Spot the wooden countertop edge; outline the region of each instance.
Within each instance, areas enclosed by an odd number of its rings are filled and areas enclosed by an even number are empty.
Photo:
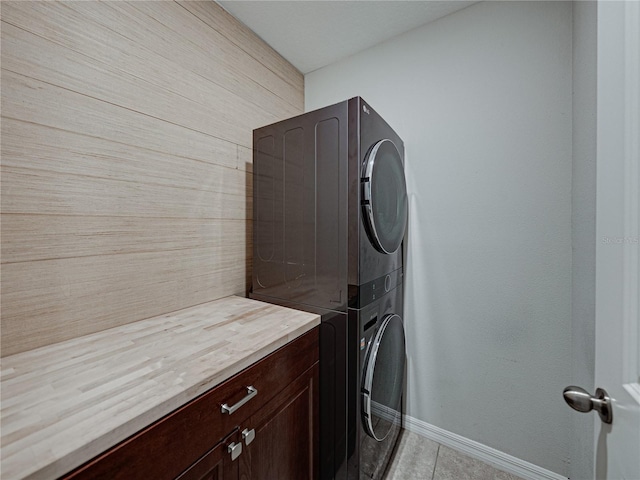
[[[35,480],[57,478],[69,472],[165,416],[178,408],[225,381],[295,339],[317,326],[320,322],[318,316],[318,322],[298,329],[284,336],[261,349],[239,360],[214,376],[206,379],[167,400],[137,417],[117,428],[118,434],[111,438],[106,434],[80,449],[75,450],[64,457],[24,478],[30,480]],[[77,450],[82,450],[81,454]]]
[[[69,472],[138,432],[185,404],[218,385],[270,354],[314,328],[320,324],[320,316],[315,314],[315,318],[291,331],[283,332],[282,336],[232,363],[215,374],[198,381],[176,394],[96,438],[53,460],[45,466],[22,475],[5,477],[4,464],[2,478],[35,480],[57,478]],[[259,303],[265,303],[255,300],[250,300]],[[11,471],[6,473],[11,476]]]

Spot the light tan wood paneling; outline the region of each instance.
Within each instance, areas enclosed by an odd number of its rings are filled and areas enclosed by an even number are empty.
[[[56,172],[2,166],[1,170],[2,182],[2,212],[17,214],[48,214],[95,215],[102,216],[117,215],[125,217],[136,216],[204,218],[251,218],[247,208],[250,202],[245,191],[244,171],[218,169],[218,175],[194,179],[194,188],[170,187],[137,181],[125,181],[105,179],[93,176],[60,174]]]
[[[302,95],[301,82],[294,83],[283,80],[282,76],[276,75],[273,71],[265,66],[214,29],[177,3],[172,3],[165,7],[156,2],[135,2],[131,3],[113,3],[112,7],[120,13],[125,12],[130,13],[133,17],[134,13],[129,7],[133,7],[168,28],[161,33],[173,47],[176,38],[172,24],[176,21],[191,25],[191,29],[179,33],[191,42],[192,55],[200,55],[204,58],[215,59],[216,62],[225,67],[222,71],[237,73],[245,79],[251,79],[264,88],[291,104],[303,101]],[[210,67],[199,72],[207,78],[212,78],[215,74]],[[218,6],[218,13],[223,13],[222,9]],[[231,76],[232,83],[237,80]],[[194,23],[193,18],[199,20]],[[203,63],[204,66],[211,63]]]
[[[175,3],[171,2],[2,2],[2,161],[1,184],[2,238],[1,347],[3,356],[176,310],[246,290],[250,278],[252,189],[251,164],[251,129],[303,112],[303,76],[214,2]]]
[[[17,351],[32,349],[34,337],[44,345],[129,323],[132,317],[147,318],[205,302],[228,295],[232,292],[243,292],[245,287],[245,249],[242,241],[225,245],[221,243],[212,247],[158,252],[106,255],[4,264],[2,268],[2,330],[3,342],[12,338],[11,348]]]
[[[15,119],[60,130],[73,132],[110,141],[132,148],[142,148],[154,152],[165,153],[177,158],[191,158],[224,165],[232,165],[237,152],[235,144],[156,118],[141,114],[37,80],[8,71],[2,68],[2,118]],[[37,137],[27,141],[38,143]],[[94,141],[89,137],[88,142]]]
[[[304,103],[304,92],[300,87],[303,83],[303,75],[252,31],[248,29],[240,22],[214,2],[190,1],[178,1],[178,3],[217,31],[248,54],[257,60],[294,87],[296,92],[294,105],[298,105],[298,102]]]
[[[210,123],[221,122],[216,133],[231,141],[237,141],[233,128],[240,125],[245,136],[244,126],[250,118],[254,128],[275,121],[285,115],[297,114],[298,110],[279,96],[300,94],[289,83],[277,77],[277,84],[264,87],[265,76],[275,77],[272,72],[177,4],[169,2],[142,2],[138,5],[85,2],[70,2],[64,10],[42,1],[33,7],[12,6],[3,17],[5,24],[13,28],[5,35],[6,41],[17,43],[32,42],[50,44],[45,48],[29,50],[33,54],[60,46],[64,51],[53,58],[66,63],[63,67],[54,67],[57,84],[69,84],[69,88],[119,104],[131,105],[131,97],[142,95],[134,107],[163,118],[162,108],[172,105],[171,96],[177,95],[184,99],[177,105],[183,109],[196,108],[193,114],[182,121],[197,125],[199,130],[206,129]],[[35,78],[43,78],[43,74],[33,71],[33,62],[46,72],[49,61],[20,57],[3,66],[13,71],[28,69]],[[26,39],[18,33],[22,30],[26,33],[43,32],[44,38]],[[171,20],[186,27],[177,32],[163,23]],[[163,102],[153,101],[158,89],[168,98]],[[150,65],[149,71],[141,71],[137,66],[142,62]],[[213,104],[218,105],[215,116],[206,111]],[[78,78],[92,78],[91,85],[80,82]],[[169,114],[180,119],[181,110]],[[86,69],[91,75],[74,75]],[[281,84],[287,89],[279,95],[271,92],[282,90]],[[250,138],[243,143],[250,147]]]
[[[75,92],[141,113],[148,116],[161,119],[232,142],[251,146],[251,135],[246,126],[248,118],[255,123],[255,127],[276,121],[275,116],[223,88],[196,75],[180,79],[179,70],[161,86],[157,85],[157,75],[150,81],[74,51],[9,24],[5,23],[2,34],[6,52],[3,56],[2,67],[7,70],[62,87]],[[189,90],[185,92],[175,92],[171,85],[183,83],[189,81]],[[158,68],[169,62],[164,61],[159,65],[154,63],[154,68]],[[173,65],[167,64],[166,69],[171,70]]]
[[[2,236],[3,240],[2,255],[4,262],[9,263],[128,253],[170,252],[216,245],[233,244],[240,248],[251,249],[251,221],[232,219],[173,218],[99,216],[2,214]],[[22,240],[29,238],[28,244]]]
[[[238,147],[227,142],[222,142],[214,148],[207,148],[207,137],[202,138],[202,152],[190,152],[185,148],[185,154],[191,153],[195,158],[182,156],[180,162],[176,162],[176,155],[169,154],[84,134],[20,120],[5,117],[2,123],[2,165],[14,167],[53,171],[59,173],[93,176],[106,179],[130,181],[186,188],[194,188],[194,178],[218,175],[217,171],[224,172],[228,177],[237,168],[245,169],[244,165],[240,167],[238,148],[242,148],[243,162],[247,160],[247,151],[251,156],[251,150],[245,147]],[[177,143],[174,147],[178,151],[181,145]],[[244,193],[239,190],[235,193]],[[223,169],[215,167],[228,167]],[[117,132],[112,137],[116,138]]]
[[[253,162],[252,149],[241,146],[238,146],[238,150],[237,154],[238,160],[238,168],[246,170],[249,172],[253,172]]]

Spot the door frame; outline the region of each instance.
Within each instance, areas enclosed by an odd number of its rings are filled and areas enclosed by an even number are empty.
[[[637,322],[640,303],[639,223],[640,209],[640,142],[638,135],[640,128],[640,98],[638,86],[640,82],[640,57],[637,46],[640,42],[640,2],[633,1],[617,2],[599,2],[598,20],[599,26],[598,57],[597,142],[597,237],[596,260],[597,275],[596,284],[596,333],[606,340],[609,335],[608,320],[614,316],[622,318],[623,338],[621,368],[619,382],[640,404],[640,330]],[[596,358],[607,354],[602,350],[608,346],[596,344]],[[600,28],[608,28],[609,38],[603,40]],[[615,35],[611,31],[619,26]]]
[[[613,407],[613,425],[602,424],[595,415],[594,461],[596,478],[603,478],[610,472],[618,470],[621,474],[625,469],[635,475],[639,470],[637,451],[640,439],[636,436],[640,423],[640,331],[638,324],[640,305],[640,263],[639,252],[640,196],[640,91],[640,3],[633,1],[620,2],[598,1],[597,78],[597,163],[596,328],[595,377],[597,386],[605,388],[612,397]]]

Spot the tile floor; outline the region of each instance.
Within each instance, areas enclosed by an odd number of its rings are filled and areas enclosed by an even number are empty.
[[[385,480],[521,480],[520,477],[498,470],[491,466],[461,453],[411,432],[403,430],[399,439],[399,443]]]

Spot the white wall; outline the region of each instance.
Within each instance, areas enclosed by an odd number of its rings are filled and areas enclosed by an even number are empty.
[[[571,382],[571,308],[572,253],[571,249],[572,125],[572,7],[567,2],[482,2],[305,76],[305,106],[307,111],[360,94],[404,137],[407,152],[406,171],[410,201],[405,313],[408,355],[407,414],[416,418],[567,476],[572,412],[562,401],[562,389]]]
[[[572,248],[573,252],[572,273],[572,347],[573,373],[572,384],[580,386],[591,392],[595,392],[595,298],[596,202],[596,88],[597,66],[596,62],[597,40],[597,2],[573,2],[573,160],[572,183]],[[572,413],[573,429],[570,456],[570,479],[594,479],[594,419],[592,415],[583,415]]]

